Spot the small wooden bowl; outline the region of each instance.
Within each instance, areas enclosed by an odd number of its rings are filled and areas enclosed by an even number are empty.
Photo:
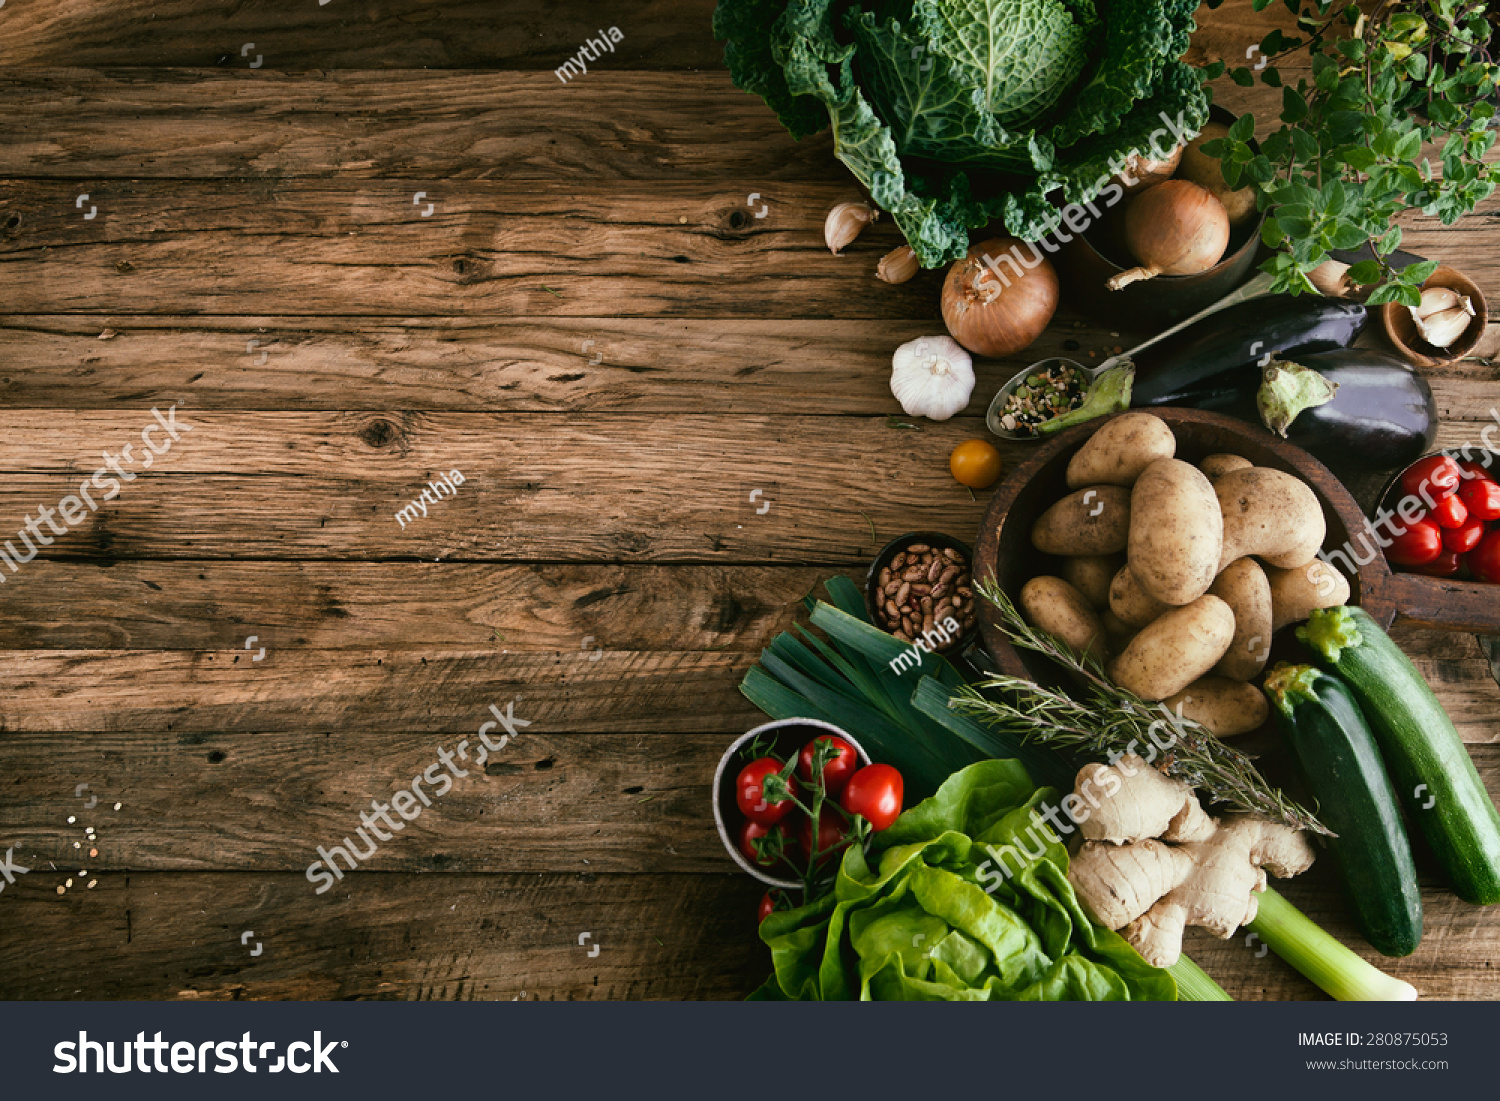
[[[1025,582],[1036,575],[1057,573],[1061,560],[1035,550],[1029,537],[1035,521],[1045,509],[1068,493],[1064,474],[1071,455],[1110,418],[1100,418],[1065,430],[1039,447],[1004,480],[992,499],[981,524],[974,557],[974,579],[992,578],[1015,600]],[[1176,457],[1195,463],[1211,453],[1237,453],[1257,465],[1276,468],[1299,477],[1311,487],[1322,506],[1327,524],[1326,549],[1343,548],[1353,532],[1364,532],[1367,522],[1358,503],[1327,467],[1301,449],[1250,423],[1213,412],[1168,407],[1150,410],[1169,425],[1177,439]],[[1058,683],[1059,669],[1038,654],[1017,651],[999,627],[998,613],[988,602],[980,601],[979,620],[985,646],[1003,672],[1045,683]],[[1351,598],[1383,626],[1389,626],[1396,614],[1391,594],[1392,572],[1379,552],[1358,568],[1358,575],[1351,583]]]
[[[1398,303],[1385,303],[1381,308],[1382,325],[1386,334],[1398,351],[1414,365],[1427,367],[1447,365],[1458,361],[1471,352],[1484,334],[1487,324],[1487,309],[1484,297],[1478,286],[1460,271],[1440,265],[1422,287],[1447,287],[1469,298],[1476,313],[1462,336],[1446,349],[1438,349],[1421,338],[1409,308]]]

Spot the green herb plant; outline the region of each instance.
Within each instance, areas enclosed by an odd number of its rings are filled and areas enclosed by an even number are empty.
[[[1311,72],[1290,85],[1275,64],[1230,68],[1229,76],[1239,86],[1253,86],[1257,72],[1264,85],[1282,88],[1281,126],[1252,149],[1255,118],[1241,115],[1226,138],[1204,143],[1204,153],[1220,158],[1230,186],[1252,185],[1267,217],[1261,236],[1276,252],[1263,267],[1275,277],[1274,292],[1317,292],[1308,275],[1336,250],[1359,250],[1368,243],[1374,256],[1354,264],[1347,273],[1350,282],[1373,287],[1367,302],[1419,305],[1421,286],[1437,267],[1433,261],[1400,266],[1391,260],[1403,237],[1395,218],[1414,208],[1451,226],[1494,192],[1497,166],[1484,162],[1495,141],[1496,97],[1500,74],[1491,51],[1498,27],[1484,0],[1384,0],[1368,15],[1348,0],[1282,0],[1298,16],[1299,38],[1272,29],[1259,46],[1270,63],[1296,55],[1310,57]],[[1204,70],[1210,80],[1226,72],[1223,61]],[[1429,143],[1438,146],[1439,165],[1423,153]],[[1274,0],[1252,0],[1258,12]]]

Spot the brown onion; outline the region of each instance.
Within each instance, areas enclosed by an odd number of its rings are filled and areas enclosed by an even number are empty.
[[[1208,141],[1226,137],[1230,129],[1222,123],[1209,123],[1187,146],[1183,152],[1177,176],[1204,187],[1224,205],[1232,227],[1239,226],[1254,216],[1257,210],[1255,191],[1249,185],[1231,189],[1223,175],[1221,161],[1208,157],[1201,152],[1201,146]]]
[[[1059,301],[1058,275],[1038,245],[1024,243],[1012,237],[997,237],[971,246],[966,257],[949,268],[942,292],[942,313],[950,335],[972,353],[1000,357],[1016,352],[1032,344],[1050,322]],[[993,267],[985,263],[986,256],[994,262]]]
[[[1126,195],[1133,194],[1173,177],[1183,156],[1183,148],[1179,145],[1164,159],[1149,158],[1141,154],[1133,154],[1126,160],[1124,169],[1115,179]],[[1132,179],[1135,183],[1126,183],[1126,177]]]
[[[1218,262],[1227,247],[1230,234],[1229,220],[1224,207],[1210,192],[1199,185],[1175,178],[1148,189],[1132,199],[1125,212],[1125,234],[1128,247],[1141,266],[1122,272],[1109,280],[1110,290],[1117,290],[1136,281],[1162,275],[1189,275],[1206,271]]]

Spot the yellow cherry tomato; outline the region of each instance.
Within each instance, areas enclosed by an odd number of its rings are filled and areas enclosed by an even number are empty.
[[[1002,466],[1001,457],[997,449],[985,439],[969,439],[956,446],[950,455],[950,471],[957,482],[974,489],[986,489],[1000,477]]]

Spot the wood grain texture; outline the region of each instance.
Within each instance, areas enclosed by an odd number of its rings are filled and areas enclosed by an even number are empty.
[[[0,993],[9,998],[55,999],[85,998],[479,1000],[532,1000],[741,998],[769,974],[769,955],[755,938],[755,904],[763,888],[746,876],[604,876],[585,871],[563,875],[367,875],[319,898],[302,874],[168,873],[103,875],[95,888],[55,895],[53,873],[22,876],[6,893],[7,919],[0,927]],[[248,928],[264,948],[254,959],[239,937]]]
[[[552,73],[391,71],[233,72],[8,68],[0,77],[0,117],[18,118],[0,154],[0,177],[81,178],[274,178],[319,177],[538,180],[695,178],[716,183],[745,180],[741,204],[765,183],[798,179],[843,180],[845,171],[832,156],[828,133],[795,142],[761,100],[736,89],[723,72],[661,75],[596,71],[564,87]],[[132,116],[133,126],[119,126],[121,113]],[[149,142],[151,157],[141,157],[142,140]]]
[[[14,315],[0,318],[0,402],[7,408],[117,409],[183,401],[200,410],[465,410],[884,415],[899,412],[888,387],[893,348],[934,331],[934,323],[922,320],[794,321],[682,319],[665,330],[652,319],[580,318],[428,318],[158,317],[131,315]],[[1109,330],[1065,307],[1033,346],[1003,359],[978,358],[970,412],[980,414],[991,395],[1017,370],[1043,357],[1062,355],[1096,363],[1149,334]],[[1500,363],[1469,361],[1425,371],[1444,421],[1484,419],[1495,402]],[[1492,325],[1478,354],[1500,352],[1500,325]],[[931,272],[921,277],[935,296],[942,280]]]
[[[328,4],[287,4],[271,0],[237,0],[216,6],[210,14],[195,0],[160,0],[133,5],[103,0],[53,0],[45,5],[13,2],[0,26],[0,54],[8,66],[171,67],[217,67],[247,71],[257,55],[262,58],[260,73],[317,69],[465,69],[554,70],[601,30],[616,25],[625,37],[598,65],[611,70],[681,70],[722,66],[722,47],[710,34],[714,0],[614,0],[608,5],[551,3],[546,0],[450,0],[438,6],[421,0],[341,0]],[[250,41],[256,48],[242,57],[241,50]]]

